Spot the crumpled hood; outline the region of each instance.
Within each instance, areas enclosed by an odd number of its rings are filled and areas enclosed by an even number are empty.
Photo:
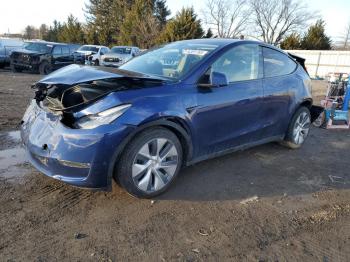
[[[151,79],[164,80],[164,79],[146,75],[134,72],[122,70],[114,68],[110,68],[98,66],[98,67],[80,65],[74,64],[62,68],[48,75],[42,79],[38,83],[50,85],[58,84],[69,85],[73,85],[77,84],[96,80],[118,78],[127,77],[134,78]]]
[[[62,111],[67,113],[78,112],[106,96],[111,93],[132,89],[136,89],[159,86],[163,84],[166,79],[125,70],[98,66],[99,67],[76,65],[70,65],[56,71],[45,77],[34,85],[32,86],[35,90],[35,100],[39,103],[43,101],[44,105],[52,111]],[[112,103],[115,105],[121,102],[117,99]],[[110,104],[106,103],[107,107]],[[49,97],[51,99],[45,99]]]
[[[22,49],[15,49],[17,50],[13,50],[12,53],[18,53],[32,55],[38,55],[45,54],[45,53],[32,50]]]

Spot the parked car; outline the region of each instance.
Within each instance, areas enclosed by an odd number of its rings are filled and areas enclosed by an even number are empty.
[[[141,50],[137,47],[129,46],[115,46],[109,52],[102,56],[101,61],[101,65],[106,66],[111,66],[116,67],[120,66],[139,54]]]
[[[317,117],[312,111],[311,81],[306,71],[295,59],[276,47],[255,41],[224,39],[198,39],[171,43],[136,57],[118,68],[69,66],[55,72],[36,83],[36,96],[24,115],[21,127],[21,135],[32,164],[39,170],[49,176],[79,187],[110,189],[112,177],[131,194],[138,197],[153,197],[165,191],[173,182],[182,167],[223,154],[269,142],[278,141],[291,148],[299,148],[308,136],[311,122]],[[162,65],[161,60],[169,50],[177,50],[179,61],[172,67]]]
[[[38,72],[41,74],[47,74],[57,69],[74,63],[73,52],[78,49],[79,45],[58,43],[41,41],[37,41],[33,42],[28,42],[23,49],[13,51],[10,57],[11,69],[15,72],[20,72],[25,69],[34,72]]]
[[[101,56],[111,51],[110,50],[109,48],[105,46],[93,45],[82,45],[75,53],[75,61],[77,64],[96,65],[96,66],[100,65],[101,60]]]
[[[2,68],[10,64],[10,55],[12,51],[23,47],[24,45],[24,43],[22,39],[10,38],[0,38],[0,68]]]

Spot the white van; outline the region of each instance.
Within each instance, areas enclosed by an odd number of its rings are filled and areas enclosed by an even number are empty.
[[[9,57],[11,53],[13,50],[22,48],[24,45],[24,43],[22,39],[14,38],[0,38],[0,68],[2,68],[10,63],[10,59]]]

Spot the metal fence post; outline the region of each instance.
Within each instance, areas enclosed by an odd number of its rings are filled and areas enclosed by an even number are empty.
[[[319,76],[318,75],[318,70],[320,62],[321,54],[321,50],[318,54],[317,65],[316,64],[315,77]]]

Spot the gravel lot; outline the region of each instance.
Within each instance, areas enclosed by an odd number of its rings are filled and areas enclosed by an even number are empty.
[[[350,130],[334,131],[313,128],[305,145],[299,150],[289,150],[273,143],[200,163],[185,169],[169,192],[152,201],[132,198],[115,184],[112,192],[93,192],[71,187],[42,175],[27,164],[16,132],[7,132],[15,130],[33,93],[29,86],[41,77],[33,74],[15,74],[2,70],[0,77],[0,261],[209,261],[350,261]],[[313,93],[316,103],[325,92],[325,83],[315,81]]]

